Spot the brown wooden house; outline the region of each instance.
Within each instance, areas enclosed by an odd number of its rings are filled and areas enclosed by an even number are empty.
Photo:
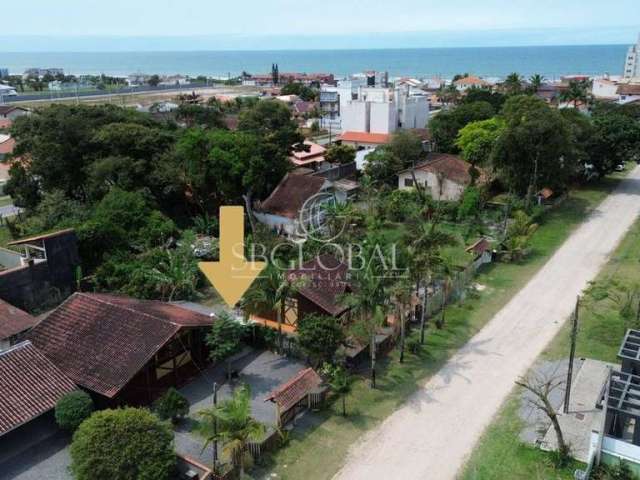
[[[348,265],[340,261],[332,255],[323,254],[303,264],[298,268],[292,269],[287,272],[287,279],[297,286],[296,293],[291,298],[287,299],[283,321],[283,332],[292,334],[296,331],[298,322],[307,315],[313,314],[328,315],[338,319],[345,323],[349,322],[349,309],[341,297],[351,291],[348,275]],[[252,316],[252,320],[272,328],[277,328],[277,317],[276,312],[268,312],[264,314]]]
[[[195,375],[208,359],[204,338],[213,321],[211,317],[163,302],[139,300],[124,296],[103,294],[75,293],[30,331],[27,337],[46,357],[78,385],[91,393],[100,407],[125,404],[140,405],[148,404],[172,386],[179,386]]]

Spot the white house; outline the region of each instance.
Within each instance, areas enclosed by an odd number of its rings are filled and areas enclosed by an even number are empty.
[[[626,104],[640,101],[640,83],[635,84],[631,83],[625,84],[620,84],[617,89],[618,99],[618,104]]]
[[[471,176],[469,172],[471,165],[456,155],[430,153],[425,161],[414,168],[405,170],[398,174],[398,189],[405,189],[415,188],[415,182],[425,189],[434,200],[455,201],[460,200],[465,189],[471,182]],[[484,182],[488,176],[480,170],[479,182]]]
[[[465,91],[472,88],[481,88],[489,86],[489,83],[482,79],[476,76],[468,76],[459,79],[453,82],[458,91]]]
[[[17,92],[15,88],[11,86],[2,84],[0,84],[0,97],[5,96],[17,96]]]
[[[601,100],[618,100],[618,95],[617,91],[618,89],[618,83],[614,80],[607,77],[601,78],[594,78],[592,82],[592,94],[594,98]]]

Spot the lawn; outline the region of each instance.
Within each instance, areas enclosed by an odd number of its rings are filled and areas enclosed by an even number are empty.
[[[604,361],[615,362],[620,343],[627,328],[638,328],[636,317],[640,292],[634,288],[640,286],[640,219],[626,235],[581,301],[576,353],[577,357],[587,357]],[[515,389],[498,417],[484,435],[469,462],[462,478],[468,480],[514,478],[572,479],[576,464],[560,470],[554,468],[549,454],[519,443],[518,436],[523,424],[516,413],[520,400],[519,390]],[[568,321],[543,354],[542,358],[554,360],[568,357],[570,341],[570,325]],[[627,299],[632,299],[630,310],[624,309]]]
[[[342,465],[350,447],[365,433],[376,426],[392,413],[435,372],[463,345],[489,321],[536,272],[584,218],[588,211],[597,205],[617,183],[617,178],[609,178],[597,184],[575,191],[557,208],[548,212],[532,240],[532,252],[525,262],[518,264],[493,264],[487,267],[475,279],[486,288],[466,299],[464,304],[450,306],[447,310],[447,324],[443,330],[430,329],[426,347],[419,356],[408,355],[406,363],[400,365],[395,351],[379,364],[378,379],[379,388],[375,390],[368,389],[365,379],[358,379],[347,401],[351,413],[346,419],[339,415],[339,404],[312,416],[309,426],[295,430],[287,447],[276,452],[255,474],[254,478],[267,478],[271,473],[282,479],[295,479],[316,480],[332,478]],[[531,478],[533,477],[483,476],[478,478]]]
[[[0,247],[6,245],[12,239],[8,229],[6,226],[0,226]]]
[[[1,196],[0,194],[0,207],[11,205],[13,202],[12,198],[8,196]]]

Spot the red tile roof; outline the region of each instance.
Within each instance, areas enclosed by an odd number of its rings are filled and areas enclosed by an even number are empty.
[[[465,251],[470,253],[472,252],[477,255],[480,255],[491,248],[491,244],[487,239],[483,237],[478,240],[474,243],[465,249]]]
[[[330,254],[323,254],[305,263],[298,269],[289,270],[287,276],[290,281],[302,283],[297,292],[333,316],[338,316],[348,309],[341,301],[340,296],[348,292],[350,285],[348,279],[348,266]]]
[[[311,368],[308,368],[299,372],[293,377],[285,383],[280,386],[266,397],[264,401],[274,401],[280,408],[281,412],[287,411],[295,405],[306,396],[314,390],[319,388],[323,382],[322,378]]]
[[[15,147],[16,142],[14,138],[9,138],[9,139],[1,143],[0,144],[0,155],[4,155],[12,153]]]
[[[388,134],[372,133],[364,132],[346,131],[340,135],[337,139],[342,141],[349,142],[359,143],[376,144],[385,144],[389,142],[392,137]]]
[[[173,305],[152,301],[143,301],[121,296],[102,294],[76,293],[50,314],[29,333],[28,337],[46,356],[79,385],[110,398],[114,397],[181,328],[192,326],[209,326],[213,320],[208,316]]]
[[[12,124],[12,120],[7,118],[0,118],[0,129],[8,129]]]
[[[10,177],[9,171],[11,167],[12,166],[8,163],[0,162],[0,181],[7,181]]]
[[[4,301],[0,300],[0,340],[9,338],[17,334],[28,330],[36,324],[36,318]]]
[[[458,79],[454,83],[454,84],[459,85],[488,85],[488,83],[480,78],[475,76],[469,76]]]
[[[0,436],[54,408],[56,403],[63,395],[77,389],[76,385],[59,369],[52,363],[29,342],[25,341],[7,350],[0,353],[0,410]]]
[[[640,84],[623,84],[618,86],[617,93],[620,95],[640,95]]]
[[[260,206],[259,210],[268,213],[282,216],[293,219],[297,216],[307,200],[316,194],[320,192],[326,181],[323,177],[307,175],[297,175],[287,174],[270,195]]]
[[[324,155],[326,153],[326,149],[322,146],[313,142],[305,141],[304,144],[309,147],[309,151],[293,151],[291,156],[289,158],[292,163],[298,166],[300,166],[315,162],[322,162],[325,160]]]
[[[456,183],[465,185],[470,183],[471,179],[469,172],[471,165],[459,156],[450,154],[436,153],[430,153],[427,157],[426,161],[416,166],[416,170],[441,174],[447,179]],[[480,181],[484,181],[487,177],[486,173],[480,169]],[[410,170],[404,170],[405,172]]]

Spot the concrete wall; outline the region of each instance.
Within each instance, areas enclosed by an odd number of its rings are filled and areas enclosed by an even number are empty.
[[[374,133],[388,134],[396,131],[398,122],[397,111],[394,103],[385,102],[376,103],[378,102],[369,103],[370,107],[370,125],[369,132]]]

